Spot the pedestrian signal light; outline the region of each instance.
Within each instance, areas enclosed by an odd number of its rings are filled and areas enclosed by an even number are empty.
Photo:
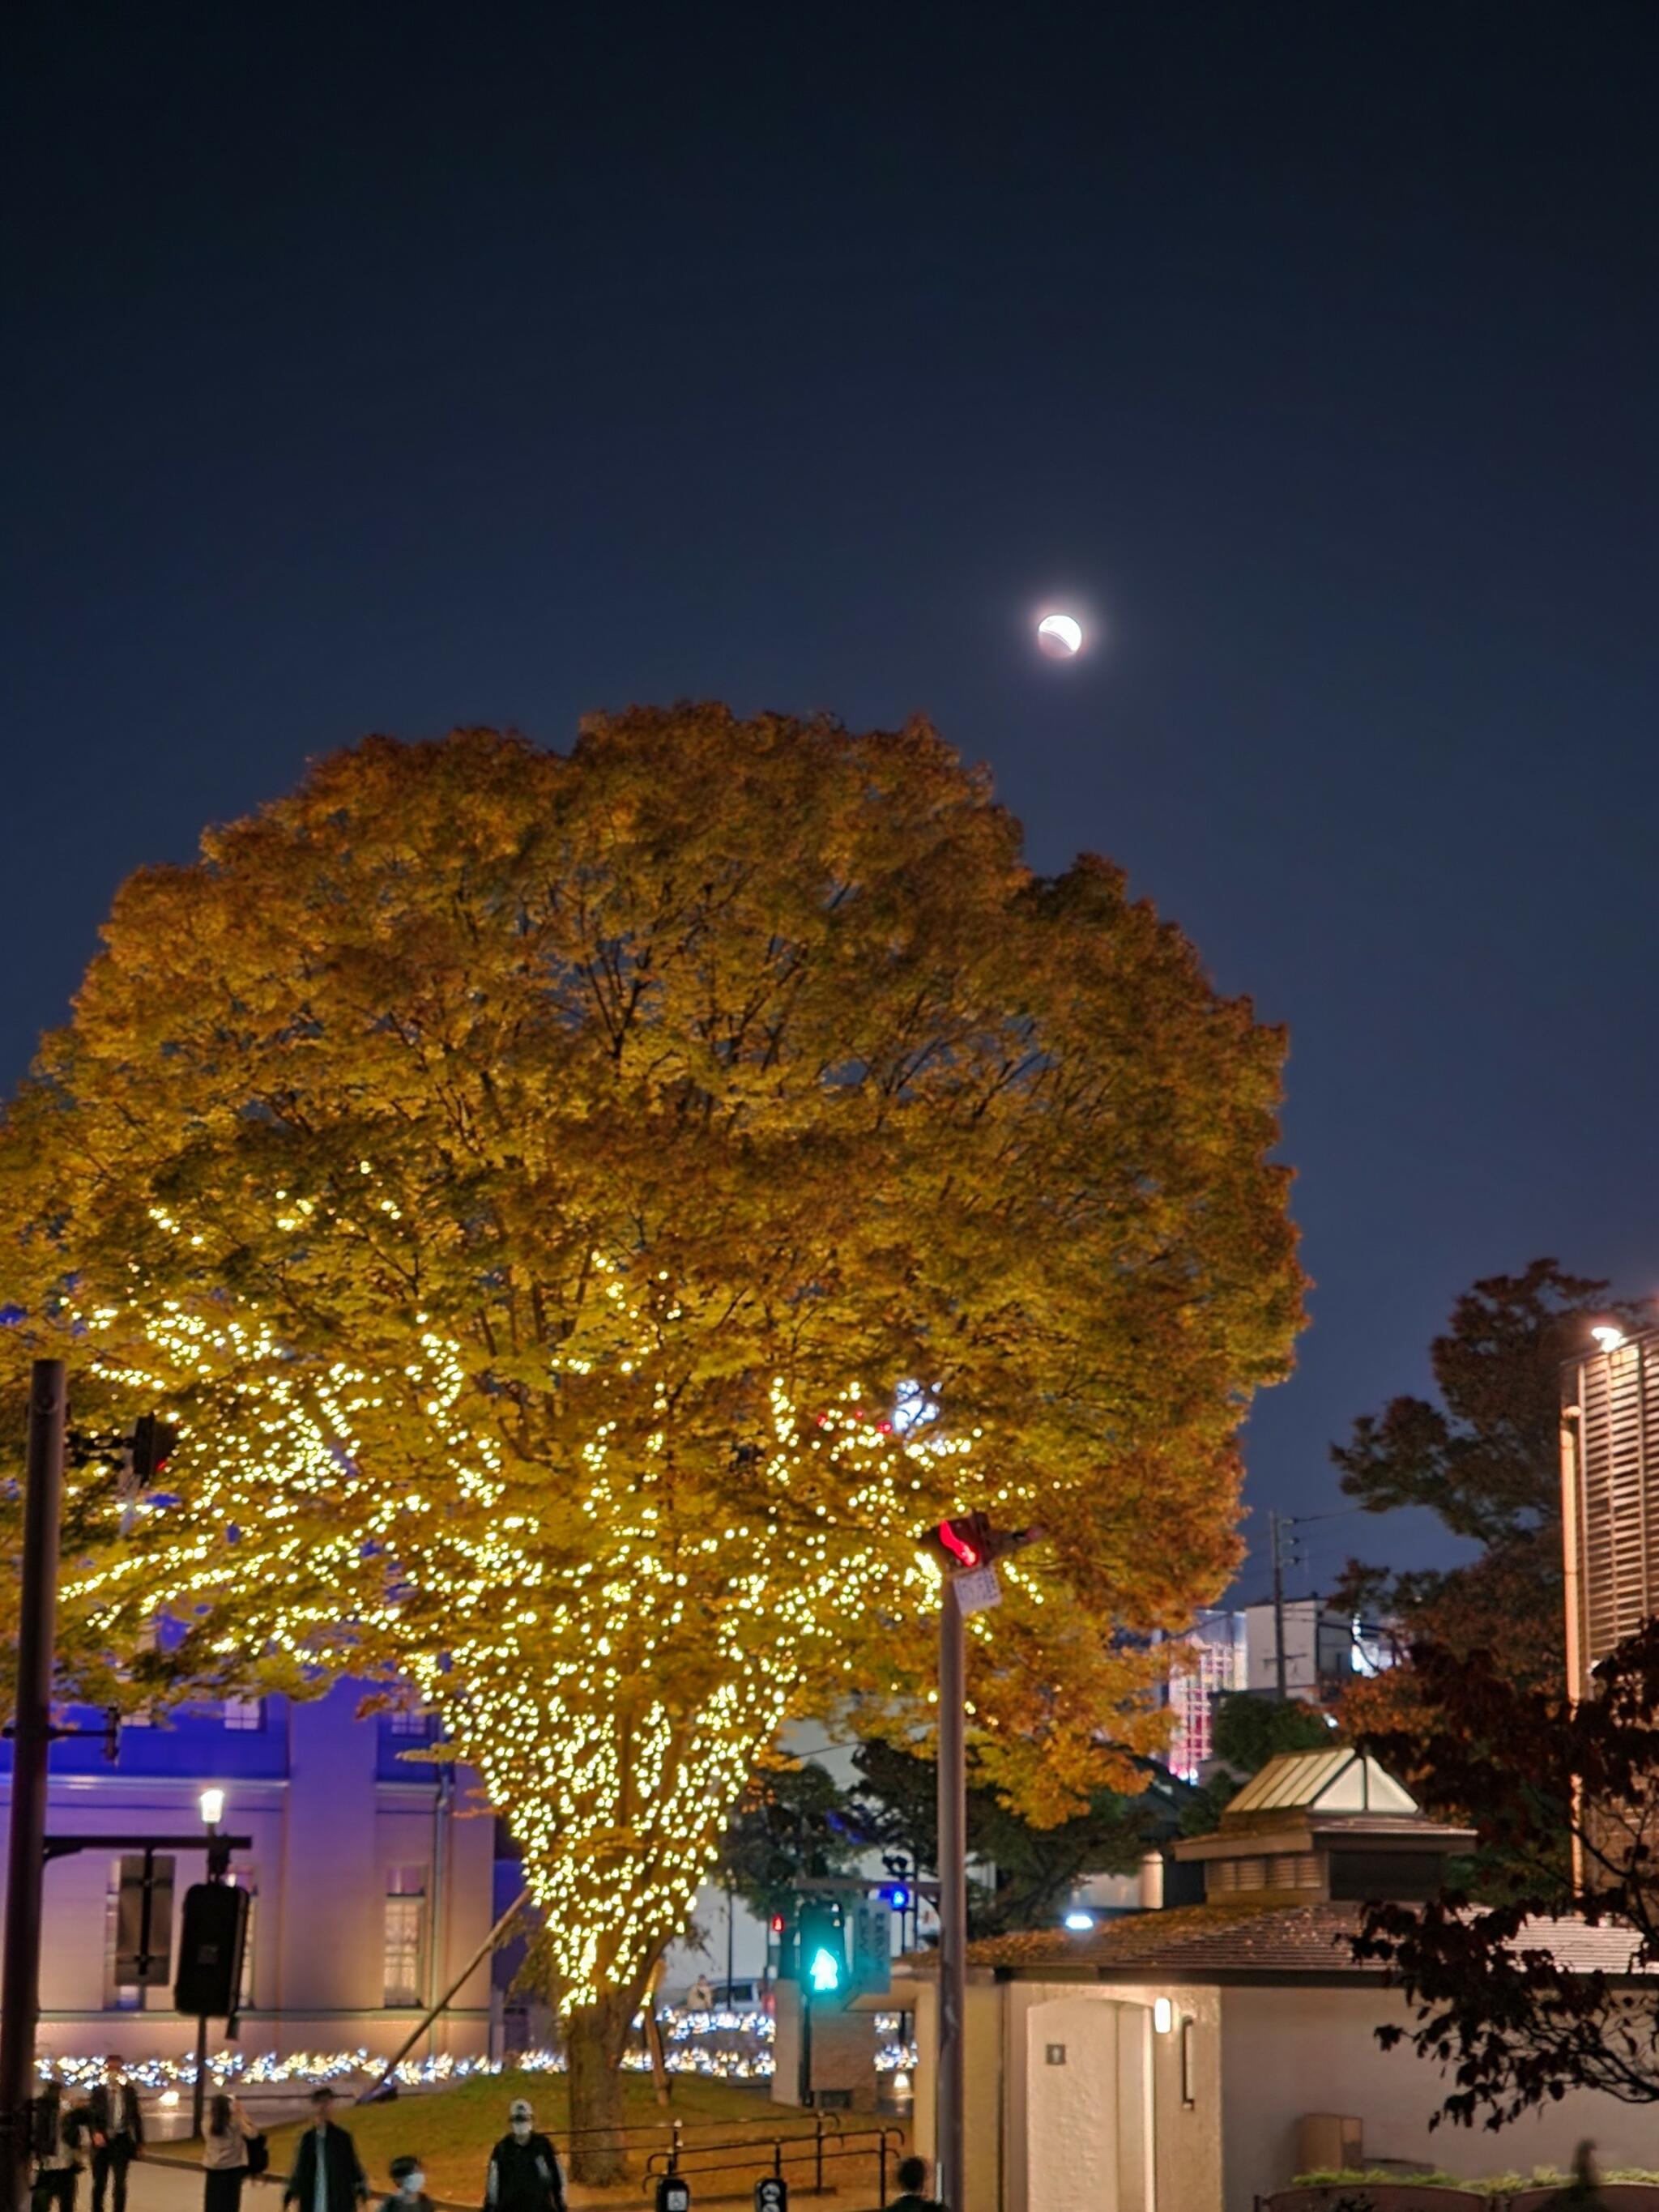
[[[981,1565],[985,1555],[985,1547],[977,1524],[983,1517],[976,1515],[940,1522],[938,1533],[941,1544],[960,1567],[969,1569]]]
[[[909,1890],[903,1884],[893,1884],[884,1893],[885,1900],[892,1910],[901,1911],[907,1910],[911,1901]]]
[[[817,2002],[845,1996],[848,1985],[847,1958],[840,1911],[831,1904],[805,1907],[799,1922],[799,1974],[810,1999]]]

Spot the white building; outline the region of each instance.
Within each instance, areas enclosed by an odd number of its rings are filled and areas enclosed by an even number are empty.
[[[275,1697],[184,1708],[162,1726],[124,1726],[112,1766],[94,1741],[70,1739],[53,1747],[47,1835],[88,1838],[86,1848],[50,1860],[46,1872],[40,2047],[54,2054],[177,2057],[194,2043],[194,2027],[172,2009],[173,1954],[183,1893],[204,1873],[199,1794],[207,1786],[225,1791],[224,1832],[249,1838],[233,1856],[232,1877],[252,1893],[239,2045],[246,2054],[368,2051],[389,2057],[480,1948],[492,1924],[495,1822],[479,1810],[468,1773],[404,1758],[432,1742],[432,1723],[417,1711],[356,1718],[362,1686],[346,1683],[310,1703]],[[152,1941],[165,1962],[166,1986],[132,1987],[119,1966],[124,1875],[130,1903],[142,1861],[132,1839],[158,1837]],[[489,2046],[491,1973],[487,1961],[472,1972],[412,2056],[483,2054]],[[9,1818],[9,1745],[0,1784],[0,1817]],[[95,1728],[100,1716],[79,1711],[74,1723]]]
[[[1316,1596],[1285,1601],[1283,1609],[1286,1694],[1306,1701],[1326,1702],[1352,1676],[1379,1674],[1394,1662],[1393,1647],[1386,1626],[1336,1611]],[[1244,1608],[1246,1651],[1245,1688],[1272,1695],[1278,1688],[1276,1610],[1269,1601]]]
[[[1330,2162],[1332,2136],[1345,2137],[1356,2162],[1445,2166],[1474,2177],[1503,2167],[1567,2166],[1577,2142],[1592,2138],[1606,2163],[1652,2163],[1647,2115],[1607,2096],[1579,2092],[1494,2134],[1429,2127],[1450,2083],[1407,2045],[1385,2053],[1375,2039],[1378,2025],[1409,2022],[1405,2000],[1374,1966],[1356,1965],[1347,1943],[1366,1893],[1420,1898],[1438,1886],[1446,1857],[1473,1838],[1429,1822],[1376,1764],[1340,1747],[1275,1759],[1232,1802],[1216,1835],[1176,1846],[1206,1869],[1204,1904],[1118,1917],[1085,1933],[1039,1932],[971,1945],[966,2021],[965,2212],[1241,2212],[1310,2166]],[[1629,1968],[1630,1934],[1567,1922],[1538,1934],[1573,1966],[1619,1976]],[[929,2143],[934,2105],[933,1984],[919,1975],[915,1998],[921,2051],[915,2113],[919,2142]]]

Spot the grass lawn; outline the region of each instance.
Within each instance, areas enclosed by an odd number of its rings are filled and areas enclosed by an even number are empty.
[[[388,2161],[404,2153],[421,2157],[429,2196],[464,2205],[482,2205],[489,2149],[507,2130],[510,2101],[524,2095],[568,2160],[568,2101],[565,2078],[556,2074],[507,2072],[368,2106],[337,2106],[335,2118],[350,2130],[374,2189],[389,2191]],[[659,2107],[649,2076],[629,2074],[624,2082],[627,2123],[657,2129],[677,2117],[685,2124],[686,2170],[699,2203],[714,2196],[749,2195],[758,2172],[770,2170],[770,2153],[739,2171],[711,2174],[704,2187],[696,2185],[698,2136],[712,2142],[740,2135],[812,2136],[812,2116],[795,2107],[772,2104],[765,2083],[750,2086],[677,2075],[671,2108]],[[872,2156],[830,2163],[825,2175],[875,2203],[876,2161]],[[640,2202],[646,2153],[659,2138],[638,2137],[634,2159],[636,2179],[617,2192],[573,2191],[574,2201]],[[295,2122],[270,2131],[271,2172],[280,2176],[289,2172],[304,2122]],[[847,2131],[874,2124],[866,2116],[839,2115]],[[798,2186],[810,2176],[805,2164],[786,2166]]]

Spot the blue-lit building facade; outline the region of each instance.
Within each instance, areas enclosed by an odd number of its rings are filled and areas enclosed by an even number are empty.
[[[413,1709],[358,1717],[363,1689],[345,1682],[320,1699],[245,1698],[182,1708],[150,1725],[123,1724],[113,1764],[95,1735],[59,1741],[53,1748],[48,1834],[112,1839],[47,1864],[41,1983],[41,2051],[67,2057],[112,2051],[128,2057],[179,2057],[194,2032],[172,2008],[171,1956],[184,1892],[204,1869],[200,1850],[158,1855],[152,1942],[168,1952],[168,1986],[142,1990],[122,1983],[121,1891],[137,1870],[121,1837],[202,1838],[201,1792],[224,1791],[223,1830],[250,1840],[233,1855],[232,1875],[252,1899],[238,2047],[249,2057],[367,2051],[389,2056],[483,1946],[494,1918],[496,1827],[468,1770],[411,1759],[434,1741],[430,1718]],[[491,1968],[487,1961],[471,1975],[410,2056],[481,2056],[491,2046]],[[9,1812],[10,1746],[0,1752],[0,1810]],[[101,1715],[82,1711],[59,1717],[95,1731]]]

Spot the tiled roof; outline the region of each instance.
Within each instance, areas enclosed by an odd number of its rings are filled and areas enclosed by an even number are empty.
[[[1032,1973],[1050,1968],[1109,1974],[1248,1975],[1328,1974],[1378,1976],[1380,1966],[1355,1962],[1347,1939],[1358,1929],[1363,1907],[1323,1901],[1290,1902],[1281,1893],[1121,1916],[1084,1933],[1044,1929],[983,1940],[969,1946],[969,1966]],[[1608,1923],[1591,1928],[1577,1919],[1531,1923],[1520,1939],[1522,1948],[1547,1948],[1571,1972],[1631,1973],[1635,1938],[1629,1929]]]

